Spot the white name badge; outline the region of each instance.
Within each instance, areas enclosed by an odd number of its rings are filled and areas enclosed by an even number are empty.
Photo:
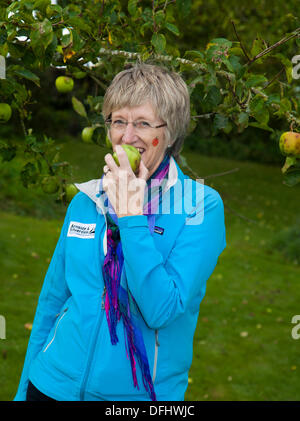
[[[95,232],[96,224],[92,224],[76,222],[77,221],[71,221],[69,225],[67,236],[70,237],[75,237],[87,239],[90,239],[95,237]]]

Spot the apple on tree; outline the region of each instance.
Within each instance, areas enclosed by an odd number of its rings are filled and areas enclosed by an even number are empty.
[[[85,127],[82,131],[81,135],[83,142],[88,143],[93,143],[92,139],[95,128],[96,127]]]
[[[59,189],[59,184],[56,178],[56,177],[51,176],[47,176],[43,178],[41,185],[42,189],[45,193],[50,194],[56,193]]]
[[[0,123],[4,123],[8,121],[11,118],[12,112],[10,105],[6,103],[0,103]]]
[[[300,158],[300,133],[294,132],[284,132],[281,136],[279,142],[279,146],[282,154],[286,156],[292,156],[296,158]]]
[[[110,140],[106,134],[106,140],[105,138],[106,146],[111,149],[112,148],[112,144]]]
[[[71,92],[74,86],[74,82],[72,78],[65,76],[60,76],[56,78],[55,84],[58,92],[63,93]]]
[[[75,185],[71,183],[72,184],[67,184],[65,190],[65,197],[67,202],[70,202],[73,198],[78,192],[78,190]]]

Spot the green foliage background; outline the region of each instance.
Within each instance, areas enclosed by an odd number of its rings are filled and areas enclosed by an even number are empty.
[[[64,134],[77,136],[85,125],[96,125],[98,137],[94,141],[103,146],[105,139],[104,123],[101,114],[101,104],[106,87],[116,73],[132,62],[143,61],[161,64],[181,73],[189,86],[192,102],[192,120],[186,148],[210,155],[235,156],[240,159],[247,159],[284,165],[285,161],[279,153],[278,142],[281,133],[290,129],[299,131],[299,88],[293,79],[291,58],[297,54],[300,43],[296,0],[286,2],[256,1],[237,5],[233,0],[227,2],[198,0],[154,1],[124,1],[60,0],[54,5],[48,0],[2,0],[0,7],[0,54],[7,58],[7,78],[0,81],[0,101],[11,103],[14,115],[9,128],[1,128],[2,138],[0,151],[4,160],[11,160],[20,146],[13,141],[17,134],[24,138],[23,149],[29,161],[20,173],[24,185],[40,183],[45,174],[58,178],[63,192],[70,167],[57,165],[58,156],[51,152],[49,137]],[[60,73],[75,77],[75,91],[64,97],[55,92],[54,81]],[[300,181],[300,169],[298,160],[291,160],[284,167],[284,180],[292,186]],[[84,79],[77,79],[78,72],[87,74]],[[81,109],[74,105],[74,96]]]
[[[0,102],[11,103],[13,114],[9,122],[0,125],[0,206],[3,236],[0,240],[1,254],[0,314],[8,316],[7,341],[0,341],[0,399],[11,400],[15,393],[29,334],[24,325],[32,320],[44,273],[49,263],[49,243],[54,247],[67,203],[64,195],[66,184],[99,177],[103,156],[107,152],[101,106],[105,90],[115,74],[136,61],[158,63],[181,73],[190,88],[192,106],[192,121],[181,157],[183,170],[193,176],[206,177],[205,182],[218,190],[224,200],[228,245],[208,285],[207,295],[202,305],[194,343],[194,357],[186,400],[298,400],[299,394],[298,342],[290,338],[291,317],[298,312],[299,294],[299,221],[296,217],[299,211],[300,164],[298,159],[287,160],[279,151],[278,141],[282,131],[299,130],[300,80],[293,79],[291,58],[300,52],[298,1],[271,0],[235,1],[174,0],[139,1],[59,0],[55,6],[48,0],[0,0],[0,54],[6,58],[6,79],[0,79]],[[67,75],[75,79],[74,91],[59,95],[54,85],[58,75]],[[58,194],[44,195],[40,184],[46,175],[60,182]],[[88,125],[97,127],[93,146],[81,143],[81,130]],[[227,171],[223,178],[213,176]]]

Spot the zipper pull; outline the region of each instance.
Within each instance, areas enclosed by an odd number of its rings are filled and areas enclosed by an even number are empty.
[[[106,290],[106,286],[104,286],[104,288],[102,296],[101,305],[101,309],[105,309],[104,296],[105,298]]]
[[[158,330],[155,330],[155,341],[157,346],[160,346],[160,343],[158,341]]]
[[[66,308],[62,311],[59,313],[55,315],[55,318],[59,317],[62,313],[67,311],[68,309],[68,307]]]

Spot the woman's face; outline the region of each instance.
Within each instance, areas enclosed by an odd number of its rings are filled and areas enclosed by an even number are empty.
[[[147,128],[139,129],[131,124],[129,124],[122,129],[110,128],[110,137],[114,152],[116,145],[129,144],[139,149],[141,154],[141,158],[149,171],[149,177],[154,173],[163,159],[167,146],[164,134],[165,127],[155,128],[147,127],[147,124],[143,124]],[[152,126],[158,126],[165,123],[157,117],[151,104],[149,102],[142,105],[134,107],[125,107],[112,112],[111,117],[112,121],[120,120],[130,122],[142,121],[148,124]]]

